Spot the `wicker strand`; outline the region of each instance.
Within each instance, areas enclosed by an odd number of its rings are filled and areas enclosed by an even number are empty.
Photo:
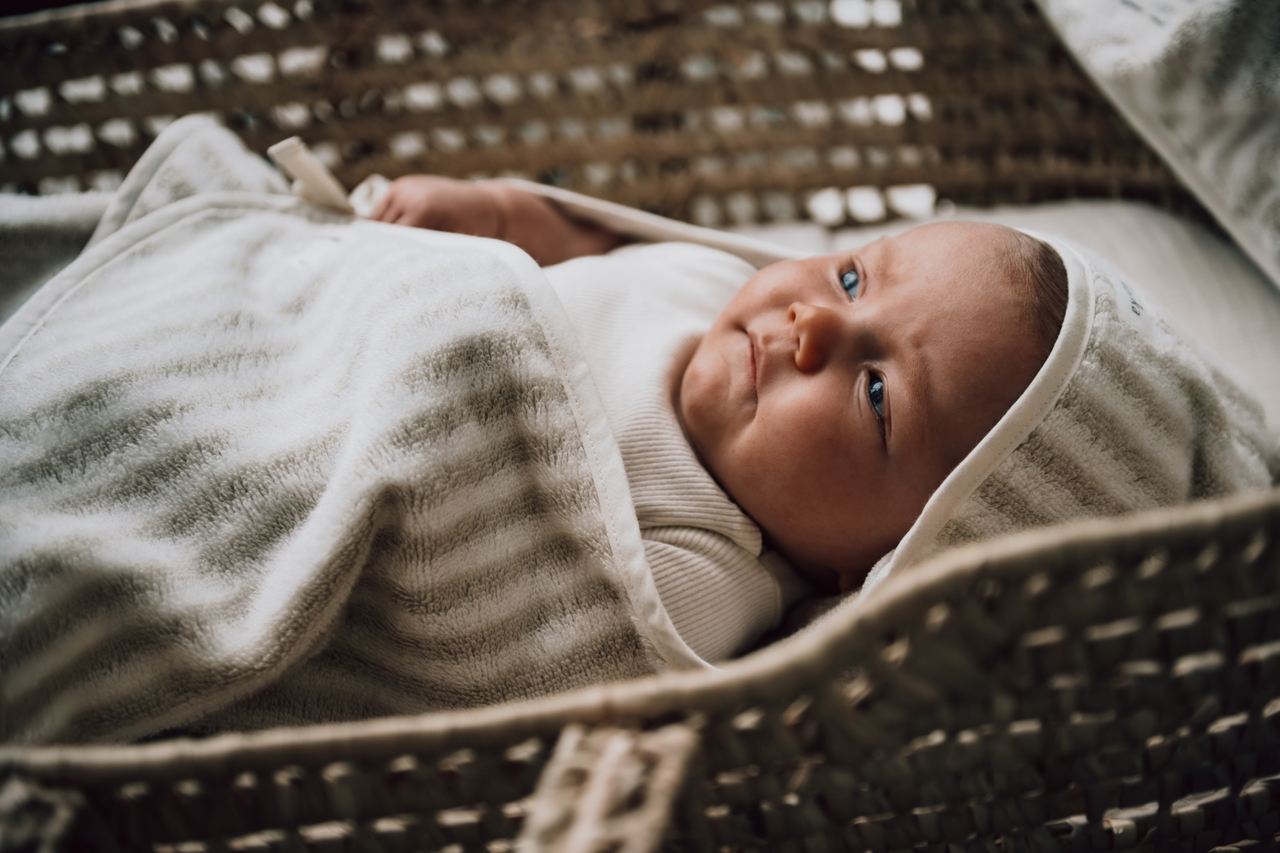
[[[666,831],[675,800],[687,783],[686,776],[699,741],[697,727],[682,723],[643,733],[605,725],[589,731],[578,723],[566,726],[533,796],[531,812],[516,846],[521,853],[600,853],[605,850],[620,853],[649,853],[657,849]]]
[[[888,585],[842,623],[772,646],[715,674],[674,674],[515,705],[473,711],[122,747],[0,747],[0,776],[21,776],[45,789],[72,789],[121,848],[201,843],[207,848],[342,843],[357,849],[509,849],[527,821],[555,822],[529,798],[552,757],[551,745],[565,726],[628,725],[637,741],[695,714],[701,741],[687,792],[676,797],[668,844],[735,849],[985,851],[1200,853],[1214,847],[1273,844],[1280,820],[1280,491],[1107,521],[1092,521],[948,553],[916,572],[912,582]]]
[[[1195,213],[1196,205],[1074,65],[1030,3],[1000,0],[957,8],[921,0],[723,4],[653,2],[420,4],[338,0],[114,0],[108,3],[0,20],[0,50],[7,72],[0,96],[0,188],[29,192],[113,187],[165,123],[188,112],[213,112],[258,152],[292,134],[303,137],[349,187],[375,171],[390,177],[421,170],[462,177],[515,174],[708,225],[816,217],[827,226],[921,213],[905,189],[926,186],[941,200],[981,204],[1095,196],[1140,198]],[[859,202],[811,202],[822,191],[858,190]]]

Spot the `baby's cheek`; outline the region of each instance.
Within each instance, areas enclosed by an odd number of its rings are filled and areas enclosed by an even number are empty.
[[[759,418],[767,426],[771,441],[782,443],[791,447],[794,454],[817,456],[843,452],[849,449],[854,441],[857,424],[851,416],[851,407],[844,395],[825,392],[806,383],[795,383],[792,387],[771,399],[769,416]]]
[[[708,359],[699,359],[696,354],[681,378],[679,403],[681,418],[694,448],[705,464],[719,455],[717,451],[723,440],[724,427],[718,404],[724,396],[713,371],[708,368]]]

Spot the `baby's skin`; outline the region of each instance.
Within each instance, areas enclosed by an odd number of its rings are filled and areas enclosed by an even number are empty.
[[[923,226],[856,250],[769,265],[750,278],[720,313],[683,370],[676,407],[699,459],[735,502],[760,526],[768,542],[820,587],[831,591],[856,589],[875,562],[897,545],[947,474],[979,443],[1029,384],[1042,363],[1005,257],[1013,250],[1014,232],[1001,226],[958,222]],[[470,183],[425,175],[398,179],[371,217],[383,221],[509,240],[544,265],[608,251],[624,241],[615,234],[567,217],[546,201],[497,182]]]
[[[602,228],[568,218],[546,201],[497,181],[470,182],[430,175],[412,175],[396,179],[369,216],[374,220],[435,230],[499,239],[512,243],[524,250],[541,266],[550,266],[576,257],[605,253],[625,242],[623,238]]]

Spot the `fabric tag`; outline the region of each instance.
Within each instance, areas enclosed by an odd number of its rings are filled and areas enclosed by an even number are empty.
[[[1149,343],[1157,346],[1159,336],[1155,323],[1157,312],[1154,305],[1146,294],[1120,276],[1098,274],[1095,280],[1100,284],[1106,283],[1114,297],[1117,312],[1122,319]]]

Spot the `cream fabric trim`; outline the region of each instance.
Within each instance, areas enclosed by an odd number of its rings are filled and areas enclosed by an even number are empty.
[[[899,568],[911,564],[926,554],[941,530],[973,492],[1010,453],[1023,442],[1054,406],[1081,362],[1094,325],[1094,288],[1092,272],[1082,257],[1064,240],[1040,233],[1025,232],[1050,244],[1061,255],[1068,272],[1069,302],[1062,329],[1045,363],[1029,387],[991,431],[951,473],[928,501],[919,518],[893,552],[873,566],[860,592],[864,595]]]
[[[500,179],[522,191],[551,200],[571,216],[596,223],[623,235],[650,242],[689,242],[721,250],[739,257],[758,268],[780,261],[806,257],[811,253],[745,236],[688,224],[574,192],[518,179]]]

